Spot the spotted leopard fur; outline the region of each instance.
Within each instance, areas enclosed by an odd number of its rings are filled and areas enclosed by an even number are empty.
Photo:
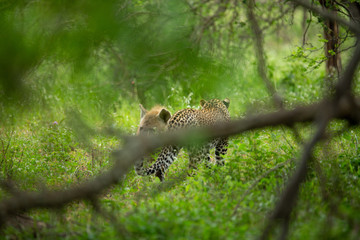
[[[202,100],[200,101],[201,109],[185,109],[177,112],[168,120],[167,130],[170,131],[193,127],[210,127],[217,124],[230,121],[230,116],[228,110],[230,101],[226,99],[222,101],[217,99],[213,99],[208,101]],[[227,154],[228,138],[215,138],[200,147],[188,147],[189,153],[189,163],[190,167],[195,168],[198,163],[203,159],[207,160],[207,164],[210,164],[210,149],[215,148],[216,164],[219,165],[223,165],[224,163],[222,155]],[[164,179],[165,173],[176,158],[181,148],[180,146],[167,146],[162,149],[156,161],[153,165],[146,169],[143,166],[143,161],[138,162],[135,166],[135,170],[138,175],[145,176],[155,174],[162,182]]]

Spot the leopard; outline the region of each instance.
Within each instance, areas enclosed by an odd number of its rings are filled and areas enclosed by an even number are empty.
[[[139,126],[137,130],[137,135],[156,133],[160,133],[165,131],[167,127],[167,123],[171,116],[171,112],[164,107],[159,105],[155,106],[149,110],[146,110],[142,104],[139,104],[140,110],[140,121]]]
[[[224,100],[212,99],[207,101],[202,99],[200,102],[200,109],[188,108],[178,111],[170,117],[167,123],[167,130],[168,132],[197,127],[210,127],[230,121],[230,115],[228,110],[230,103],[230,99],[226,98]],[[221,137],[219,138],[214,138],[205,143],[200,146],[187,146],[189,158],[189,168],[196,169],[198,164],[205,159],[207,166],[211,166],[210,150],[215,148],[215,164],[222,166],[224,165],[224,160],[223,156],[227,153],[228,145],[228,137]],[[142,176],[155,175],[162,183],[165,179],[165,173],[178,156],[179,152],[183,147],[176,145],[170,145],[162,148],[162,149],[155,163],[153,163],[149,168],[144,168],[143,161],[138,161],[135,165],[135,170],[136,174]]]
[[[158,105],[155,106],[149,110],[148,110],[141,104],[139,104],[140,112],[140,122],[137,130],[136,135],[141,135],[158,134],[163,132],[166,131],[167,127],[167,123],[171,116],[171,114],[169,110],[162,106]],[[148,156],[143,158],[143,159],[146,163],[150,163],[155,162],[155,160],[153,156]]]

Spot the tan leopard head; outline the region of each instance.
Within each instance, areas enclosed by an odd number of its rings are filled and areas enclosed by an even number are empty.
[[[218,99],[212,99],[208,101],[207,101],[203,99],[200,102],[200,106],[205,109],[208,108],[225,108],[227,109],[229,107],[230,101],[228,98],[223,99],[222,101]]]
[[[161,132],[166,129],[167,123],[171,116],[170,112],[166,109],[164,107],[158,106],[153,107],[150,111],[146,110],[140,103],[140,123],[137,132],[138,135],[143,134]]]
[[[230,104],[230,100],[227,98],[223,99],[225,100],[214,99],[208,100],[210,101],[202,100],[200,101],[201,111],[207,115],[212,119],[216,121],[221,119],[227,121],[225,120],[230,120],[230,115],[228,109]]]

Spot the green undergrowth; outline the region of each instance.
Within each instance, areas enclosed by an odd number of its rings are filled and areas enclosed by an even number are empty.
[[[301,152],[302,146],[293,136],[292,131],[284,127],[279,127],[247,132],[231,138],[225,166],[208,168],[202,165],[195,171],[188,171],[187,151],[182,151],[178,159],[168,171],[166,181],[162,183],[155,177],[139,177],[131,170],[121,182],[104,192],[100,198],[101,209],[96,210],[90,202],[74,203],[56,212],[37,210],[31,212],[29,216],[50,225],[36,233],[39,238],[70,239],[253,239],[259,236],[272,209],[294,170]],[[86,142],[81,141],[74,132],[62,122],[31,121],[21,129],[17,128],[9,132],[2,130],[1,141],[6,150],[2,152],[1,172],[5,177],[16,181],[20,188],[27,190],[36,190],[45,188],[56,189],[85,181],[104,171],[112,165],[111,152],[121,142],[113,137],[103,137],[96,135],[90,140]],[[307,181],[302,187],[299,201],[292,217],[293,223],[290,228],[291,239],[316,239],[324,234],[335,239],[345,236],[352,236],[352,221],[358,221],[359,203],[358,179],[360,175],[360,153],[358,139],[359,129],[352,129],[327,142],[319,145],[315,152],[315,156]],[[5,231],[7,237],[33,238],[32,230],[20,231],[9,226]],[[297,125],[302,139],[308,139],[315,130],[312,125]],[[333,122],[330,128],[335,131],[344,127],[342,122]],[[336,204],[339,215],[329,213],[333,207],[330,203]],[[331,201],[324,201],[324,191],[331,196]],[[316,170],[317,165],[322,167],[321,178]],[[323,231],[329,223],[332,227],[330,231]],[[314,224],[320,227],[314,229]]]
[[[39,229],[29,228],[22,230],[9,226],[4,230],[3,238],[42,239],[252,239],[259,237],[278,199],[295,170],[304,147],[302,143],[308,141],[316,130],[316,126],[306,123],[294,125],[300,136],[295,138],[294,132],[285,126],[254,130],[231,137],[225,166],[208,168],[200,164],[197,170],[189,170],[187,153],[183,150],[167,173],[165,182],[161,183],[156,177],[137,177],[132,169],[120,182],[101,194],[98,207],[87,201],[76,202],[56,211],[46,209],[32,210],[29,214],[32,218],[48,225]],[[107,78],[110,73],[99,66],[87,75],[71,75],[65,66],[56,65],[53,72],[46,71],[50,66],[46,63],[33,77],[33,89],[39,96],[30,109],[22,113],[10,108],[5,111],[13,115],[0,129],[0,172],[3,179],[12,180],[19,189],[35,191],[66,188],[88,180],[104,172],[112,166],[111,152],[123,145],[123,136],[135,134],[139,120],[139,100],[123,93]],[[360,169],[359,128],[348,128],[342,121],[333,121],[328,129],[335,137],[330,141],[324,141],[317,146],[306,181],[300,189],[300,196],[292,215],[289,235],[291,239],[316,239],[324,237],[331,239],[356,239],[356,226],[360,225],[359,184]],[[149,108],[156,104],[164,105],[173,113],[183,108],[192,107],[198,108],[200,98],[230,98],[230,113],[233,119],[268,112],[275,109],[260,78],[257,74],[255,61],[250,57],[246,63],[235,63],[231,71],[222,75],[230,77],[223,81],[217,81],[218,85],[224,84],[217,94],[202,91],[201,86],[190,91],[186,84],[180,84],[175,78],[170,81],[172,88],[163,90],[166,96],[160,103],[149,91],[148,102],[142,104]],[[306,71],[303,62],[297,60],[281,61],[269,57],[269,74],[277,89],[286,100],[285,107],[292,108],[301,102],[306,104],[320,99],[325,94],[321,91],[323,74],[321,70]],[[0,194],[4,197],[9,194],[2,190]],[[63,81],[51,81],[60,77]],[[281,229],[275,229],[274,234],[279,233]]]
[[[114,163],[111,152],[123,147],[127,137],[135,135],[140,118],[139,103],[149,109],[155,105],[162,105],[172,113],[185,108],[199,108],[200,99],[230,98],[230,116],[235,119],[278,111],[259,73],[251,25],[246,19],[245,6],[250,1],[224,1],[224,6],[208,1],[170,1],[102,1],[46,1],[6,1],[0,1],[1,16],[0,75],[0,202],[20,190],[36,192],[69,188],[88,181],[110,169]],[[259,239],[279,199],[295,172],[307,143],[316,131],[316,125],[309,123],[298,123],[291,127],[281,126],[252,130],[230,137],[224,166],[207,168],[202,162],[196,169],[189,169],[187,151],[181,151],[178,158],[167,171],[165,183],[153,176],[140,177],[131,169],[114,185],[100,193],[97,199],[78,200],[58,209],[34,209],[20,214],[31,218],[7,219],[9,224],[0,230],[0,239],[177,239],[181,240],[202,239]],[[360,154],[359,141],[360,129],[339,120],[333,120],[327,130],[328,139],[324,139],[316,146],[309,162],[307,179],[301,185],[298,199],[291,214],[288,235],[290,239],[359,239],[360,219]],[[290,11],[292,16],[280,15],[271,1],[259,1],[254,9],[264,34],[263,45],[267,76],[284,101],[284,108],[289,109],[319,101],[329,94],[325,84],[323,22],[315,13],[306,23],[303,12],[298,7]],[[340,28],[343,39],[340,47],[343,51],[354,44],[350,33]],[[280,239],[282,223],[272,225],[271,239]],[[223,11],[229,4],[239,5],[233,16]],[[351,54],[350,49],[340,53],[344,68]],[[359,95],[359,74],[355,74],[354,83],[355,93]],[[225,34],[230,18],[233,23],[229,34]],[[311,28],[303,29],[312,22]]]

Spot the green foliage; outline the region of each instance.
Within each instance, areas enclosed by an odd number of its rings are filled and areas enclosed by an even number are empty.
[[[195,40],[200,20],[183,1],[128,1],[124,3],[116,1],[99,2],[94,0],[80,1],[6,1],[0,1],[0,35],[2,43],[0,51],[0,177],[13,181],[23,190],[60,189],[89,179],[112,166],[111,151],[123,144],[119,136],[135,134],[139,119],[139,102],[149,108],[156,104],[164,105],[173,113],[187,107],[198,108],[200,99],[230,98],[230,113],[233,118],[274,110],[271,99],[258,72],[256,59],[247,39],[238,37],[251,31],[244,16],[240,16],[231,33],[227,28],[232,17],[231,9],[221,14],[221,18],[213,24],[214,32],[204,31],[201,43]],[[231,138],[225,166],[208,168],[200,164],[197,170],[189,171],[187,152],[181,152],[178,159],[169,169],[165,184],[153,177],[139,177],[131,170],[121,183],[104,192],[99,200],[104,211],[100,215],[86,202],[74,203],[54,213],[43,210],[35,210],[28,214],[35,219],[52,224],[51,228],[38,230],[39,238],[94,239],[255,239],[260,235],[266,219],[295,168],[303,146],[294,137],[292,132],[283,126],[247,132]],[[339,134],[330,142],[326,142],[316,151],[310,175],[302,187],[300,197],[292,218],[289,239],[342,239],[352,237],[359,224],[360,202],[359,182],[360,172],[359,128],[354,128],[347,132],[340,132],[345,125],[341,122],[333,122],[328,130]],[[268,77],[285,100],[285,107],[318,101],[322,96],[324,74],[322,46],[325,42],[318,28],[310,29],[308,36],[312,43],[300,47],[296,44],[302,35],[299,13],[294,12],[292,29],[279,30],[264,37]],[[29,230],[19,231],[10,227],[3,231],[6,238],[33,238],[34,234]],[[278,14],[277,8],[271,8],[271,1],[257,5],[257,14]],[[315,131],[311,125],[296,125],[302,138],[306,140]],[[206,6],[202,9],[205,17],[212,16],[219,6]],[[212,50],[205,41],[219,40],[218,49]],[[277,22],[259,24],[273,29]],[[1,190],[0,194],[3,198],[7,194]],[[338,206],[337,212],[333,213],[334,206]],[[319,165],[323,172],[316,170]]]
[[[193,176],[183,175],[187,170],[188,162],[186,153],[180,154],[179,158],[170,168],[167,177],[170,181],[163,184],[153,177],[136,177],[133,171],[129,172],[123,182],[103,195],[101,202],[106,211],[113,213],[124,231],[112,220],[106,220],[92,212],[91,207],[83,204],[74,204],[64,209],[59,216],[42,211],[34,211],[31,216],[37,219],[54,224],[54,228],[42,231],[43,237],[65,235],[70,239],[80,238],[169,239],[194,239],[205,238],[252,239],[259,235],[265,222],[266,217],[276,202],[277,197],[292,173],[296,164],[295,159],[272,171],[274,167],[298,156],[301,146],[296,143],[290,130],[279,128],[251,131],[231,139],[225,166],[208,169],[201,164]],[[10,166],[2,164],[2,175],[10,174],[11,179],[18,181],[23,189],[37,189],[40,184],[45,184],[51,188],[56,188],[88,179],[110,165],[109,153],[117,143],[116,139],[95,135],[91,141],[92,146],[80,144],[73,131],[64,125],[64,121],[36,121],[35,119],[13,132],[6,156],[12,159]],[[359,196],[357,189],[359,173],[358,128],[335,139],[327,146],[328,152],[316,151],[316,159],[322,167],[327,180],[326,189],[334,197],[342,212],[355,220],[360,209],[354,202]],[[317,238],[325,233],[321,227],[313,229],[314,224],[325,227],[328,221],[324,214],[330,206],[324,206],[320,187],[317,175],[312,175],[302,189],[301,197],[297,206],[295,221],[290,233],[291,239]],[[118,107],[114,118],[126,123],[125,127],[130,131],[139,118],[137,106],[125,103]],[[325,234],[334,237],[351,235],[351,226],[340,217],[333,217],[333,229]],[[184,100],[192,98],[178,92],[171,101],[175,105],[187,105]],[[21,233],[9,228],[5,231],[8,236],[30,236],[29,232]],[[301,135],[306,136],[313,131],[312,127],[301,126]],[[332,130],[340,130],[344,124],[335,122],[331,127]],[[10,135],[2,131],[2,141],[9,142]],[[237,108],[238,103],[232,102],[231,107]]]
[[[64,125],[64,123],[40,121],[29,122],[25,128],[8,132],[4,130],[0,133],[1,153],[1,175],[9,179],[19,181],[23,189],[32,189],[36,188],[41,184],[56,186],[65,185],[80,181],[87,179],[100,171],[100,168],[106,167],[109,163],[102,158],[109,158],[110,151],[115,146],[116,142],[108,138],[106,147],[94,141],[91,145],[86,147],[79,143],[79,139],[75,137],[74,132]]]
[[[49,128],[45,130],[42,134],[40,142],[42,146],[43,151],[51,154],[46,156],[47,161],[56,161],[57,159],[60,161],[68,161],[70,158],[69,152],[76,147],[76,143],[73,141],[72,136],[74,134],[67,132],[70,131],[66,128],[63,129],[59,127],[56,121],[49,126]],[[71,146],[72,143],[75,146]]]

